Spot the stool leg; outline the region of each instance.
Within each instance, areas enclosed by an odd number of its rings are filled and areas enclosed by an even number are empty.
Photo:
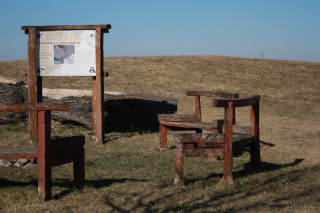
[[[176,161],[175,166],[174,181],[174,185],[184,185],[183,176],[183,171],[184,167],[183,162],[183,144],[179,143],[176,143]]]
[[[84,149],[82,146],[79,150],[77,158],[77,162],[76,160],[73,164],[74,174],[74,183],[75,187],[79,189],[83,187],[85,183],[85,167],[84,162],[85,164],[84,155]]]
[[[160,124],[159,128],[160,136],[160,149],[166,149],[167,145],[167,128],[164,126]]]

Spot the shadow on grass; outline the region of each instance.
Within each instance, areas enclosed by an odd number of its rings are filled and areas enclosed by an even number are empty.
[[[85,183],[86,186],[91,187],[97,189],[111,186],[112,185],[118,183],[124,183],[128,181],[135,182],[145,182],[148,180],[141,180],[129,178],[122,178],[118,179],[110,179],[90,180],[86,180]],[[58,179],[58,182],[53,182],[53,186],[57,186],[69,189],[64,190],[57,194],[53,196],[53,199],[58,199],[63,197],[67,195],[73,191],[73,181],[71,181],[68,179]]]
[[[240,171],[237,171],[233,172],[233,175],[234,179],[245,177],[256,173],[273,171],[289,167],[292,167],[297,165],[301,163],[304,159],[297,159],[293,161],[293,162],[285,164],[278,164],[265,162],[261,162],[260,168],[258,169],[253,169],[250,163],[251,162],[249,162],[243,165],[244,169]],[[203,179],[196,179],[186,180],[185,183],[186,185],[194,183],[200,181],[204,180],[208,180],[216,178],[222,178],[224,174],[220,173],[218,174],[211,174],[207,177]],[[220,169],[223,170],[223,167]]]
[[[147,182],[147,180],[142,180],[130,178],[122,178],[118,179],[110,179],[92,180],[86,180],[86,185],[90,187],[96,188],[96,189],[110,186],[111,185],[117,183],[124,183],[128,181],[133,182]]]
[[[106,134],[104,144],[106,144],[110,142],[115,141],[121,138],[129,138],[134,136],[138,133],[140,135],[146,134],[155,133],[159,132],[159,127],[144,127],[142,128],[136,128],[120,129],[111,131],[107,131]],[[107,133],[119,133],[119,134],[109,136],[111,135]]]
[[[128,181],[135,182],[147,182],[147,180],[141,180],[129,178],[122,178],[118,179],[111,179],[91,180],[86,180],[85,185],[89,187],[91,187],[97,189],[110,186],[113,184],[120,183],[124,183]],[[59,178],[52,182],[52,186],[55,186],[63,188],[68,188],[56,194],[51,198],[53,199],[58,199],[63,197],[69,194],[73,191],[74,187],[74,183],[73,180]],[[31,186],[29,185],[36,187],[38,186],[38,180],[34,179],[28,182],[14,181],[9,180],[1,178],[0,179],[0,188],[5,187],[20,187]]]
[[[262,176],[257,180],[245,180],[243,184],[223,189],[216,189],[211,186],[203,186],[199,185],[195,186],[175,187],[161,193],[156,189],[150,189],[142,191],[117,192],[113,194],[104,195],[104,204],[116,212],[131,212],[135,211],[140,212],[191,212],[195,211],[208,212],[248,212],[263,211],[263,209],[268,209],[268,211],[279,210],[287,207],[292,209],[301,206],[304,210],[307,204],[319,206],[318,201],[318,197],[314,195],[320,190],[320,186],[313,182],[318,178],[314,176],[320,172],[320,165],[296,170],[284,171],[280,173]],[[262,165],[265,170],[272,171],[282,168],[291,167],[299,164],[303,159],[297,159],[291,163],[281,165],[266,163]],[[213,189],[205,190],[201,188],[211,188]],[[116,199],[122,196],[122,200]],[[197,189],[201,192],[197,194]]]

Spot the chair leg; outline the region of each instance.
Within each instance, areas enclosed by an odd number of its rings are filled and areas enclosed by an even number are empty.
[[[159,128],[160,136],[160,149],[166,149],[167,145],[167,128],[164,126],[160,124]]]
[[[255,104],[251,106],[250,115],[250,129],[251,133],[254,137],[254,142],[251,144],[250,149],[250,158],[252,166],[255,168],[259,167],[261,162],[260,153],[260,148],[259,129],[259,105],[260,97],[258,97],[256,102]]]
[[[85,164],[84,155],[84,149],[82,146],[79,150],[77,158],[77,162],[76,160],[73,164],[74,176],[74,182],[75,188],[81,189],[84,185],[85,183],[85,167],[84,162]]]
[[[250,160],[252,167],[256,169],[257,167],[258,169],[261,163],[260,150],[260,145],[259,141],[254,141],[250,146]]]
[[[51,198],[51,166],[52,161],[51,156],[51,151],[50,147],[51,139],[51,116],[50,111],[39,111],[38,114],[38,154],[39,152],[38,161],[38,193],[42,199],[47,200]]]
[[[42,199],[47,200],[51,198],[51,167],[50,162],[45,162],[45,159],[38,158],[38,193]]]
[[[225,144],[224,151],[224,170],[223,179],[229,181],[233,182],[233,176],[232,172],[233,160],[232,140],[233,124],[233,112],[234,112],[233,108],[233,103],[229,101],[227,109],[226,107],[225,110],[225,133],[224,140]]]
[[[233,181],[232,166],[233,166],[232,163],[233,165],[232,160],[232,156],[230,160],[230,157],[225,156],[224,159],[224,166],[223,179],[227,181],[231,181],[231,182]]]
[[[175,166],[174,181],[174,185],[184,185],[183,176],[183,171],[184,167],[183,162],[183,144],[179,143],[176,143],[176,161]]]

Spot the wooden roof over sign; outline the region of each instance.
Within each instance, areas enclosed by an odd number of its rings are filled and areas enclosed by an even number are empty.
[[[73,30],[94,30],[98,27],[100,27],[103,33],[109,33],[109,29],[111,29],[111,25],[110,24],[106,24],[104,25],[56,25],[38,26],[22,26],[21,29],[24,30],[25,30],[25,34],[28,34],[29,30],[29,28],[35,28],[35,30]]]

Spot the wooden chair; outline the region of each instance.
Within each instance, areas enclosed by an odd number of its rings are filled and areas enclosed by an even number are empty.
[[[255,167],[259,166],[261,162],[260,157],[259,126],[259,108],[260,96],[256,95],[247,98],[231,99],[214,99],[213,104],[214,107],[221,107],[225,108],[224,123],[223,133],[194,133],[174,134],[174,141],[176,144],[176,158],[174,178],[174,185],[183,185],[183,171],[184,167],[183,162],[183,157],[215,157],[224,156],[224,163],[223,178],[232,182],[233,180],[232,168],[233,164],[233,152],[245,146],[250,146],[250,156],[251,164]],[[233,124],[234,116],[234,109],[237,107],[243,107],[246,106],[250,106],[250,126],[242,126]]]
[[[239,94],[235,93],[224,92],[218,91],[186,91],[187,96],[195,96],[195,114],[160,114],[158,115],[160,138],[160,149],[162,150],[166,149],[167,145],[167,131],[177,131],[194,130],[198,133],[202,133],[202,130],[206,130],[216,132],[222,131],[217,128],[221,125],[221,120],[215,120],[211,123],[202,121],[201,111],[200,96],[209,97],[232,98],[239,98]]]
[[[74,176],[74,183],[77,188],[81,188],[85,182],[84,153],[85,137],[81,135],[77,136],[56,138],[51,138],[51,111],[68,111],[70,106],[63,104],[41,103],[26,103],[24,104],[0,104],[0,111],[37,111],[38,119],[38,147],[18,148],[4,148],[0,149],[0,158],[15,159],[38,159],[38,195],[45,200],[51,199],[51,167],[73,162]]]

